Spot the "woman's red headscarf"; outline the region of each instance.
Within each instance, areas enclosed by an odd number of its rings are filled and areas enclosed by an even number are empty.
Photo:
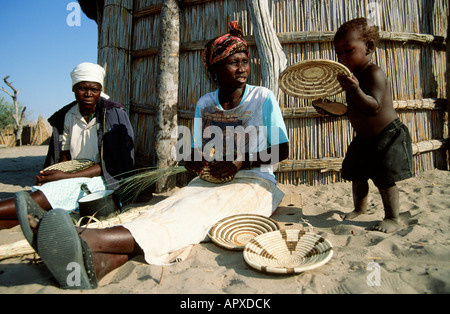
[[[229,23],[230,29],[229,33],[225,34],[210,41],[206,46],[203,52],[203,61],[204,65],[208,68],[227,58],[229,56],[236,53],[241,52],[245,52],[248,56],[248,47],[247,43],[243,37],[241,30],[237,21],[232,21]]]

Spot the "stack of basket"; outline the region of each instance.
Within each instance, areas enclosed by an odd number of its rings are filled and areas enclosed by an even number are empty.
[[[246,263],[251,267],[257,270],[265,273],[286,274],[296,274],[322,266],[330,260],[333,254],[333,248],[330,242],[321,236],[311,231],[307,231],[298,229],[282,229],[278,223],[272,219],[259,215],[246,214],[228,217],[220,221],[211,229],[210,236],[213,243],[225,249],[243,251],[243,256]]]

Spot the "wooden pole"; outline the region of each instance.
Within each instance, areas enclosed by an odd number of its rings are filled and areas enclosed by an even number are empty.
[[[155,128],[156,164],[158,168],[166,168],[175,165],[175,159],[173,155],[173,150],[177,141],[177,117],[179,66],[180,36],[180,15],[178,1],[174,0],[167,0],[163,2],[161,13],[161,25],[160,36],[161,40],[159,48],[158,59],[157,98],[157,107]],[[156,185],[156,191],[160,193],[175,187],[176,179],[174,176],[158,181]]]
[[[446,55],[447,59],[446,80],[446,86],[447,108],[447,115],[446,119],[449,137],[447,140],[447,148],[448,146],[447,155],[447,161],[449,171],[450,169],[450,45],[447,45]],[[449,38],[450,34],[450,11],[448,14],[447,34],[447,38]]]
[[[287,59],[284,53],[276,32],[273,26],[272,18],[269,13],[268,0],[248,0],[248,9],[255,34],[255,38],[261,62],[262,85],[272,90],[277,98],[279,98],[278,78],[281,73],[286,67],[287,63]]]

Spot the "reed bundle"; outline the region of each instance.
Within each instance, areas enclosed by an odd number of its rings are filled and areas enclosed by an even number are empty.
[[[404,110],[416,110],[420,109],[425,110],[444,110],[446,105],[445,99],[415,99],[411,100],[401,100],[393,101],[393,106],[397,111]],[[282,109],[282,114],[284,119],[312,118],[323,116],[319,114],[313,106],[306,106],[304,107],[291,107]],[[189,117],[193,117],[194,113],[192,112],[182,112],[182,116],[189,118]]]
[[[35,253],[34,249],[30,246],[27,240],[21,240],[13,243],[0,246],[0,260],[3,260],[9,258],[26,255]]]
[[[104,90],[112,99],[123,104],[128,108],[130,96],[130,90],[129,86],[130,82],[130,61],[129,54],[133,24],[131,11],[133,7],[133,0],[117,1],[119,0],[105,0],[100,34],[98,44],[98,59],[100,64],[106,68],[106,74]]]
[[[138,173],[131,175],[124,179],[120,180],[119,185],[116,191],[118,195],[125,203],[134,202],[141,193],[149,188],[160,180],[167,177],[181,173],[188,172],[183,166],[176,165],[171,167],[163,168],[148,167],[139,169]]]
[[[431,2],[421,1],[396,1],[380,0],[374,1],[368,0],[360,1],[352,0],[348,1],[344,0],[325,1],[319,2],[311,0],[290,0],[286,1],[272,1],[272,18],[276,27],[277,32],[322,31],[331,31],[335,30],[345,21],[358,17],[376,16],[373,12],[376,4],[379,11],[379,24],[382,30],[387,30],[393,32],[399,32],[433,34],[443,36],[447,33],[446,17],[447,19],[448,2],[444,1],[435,1]]]

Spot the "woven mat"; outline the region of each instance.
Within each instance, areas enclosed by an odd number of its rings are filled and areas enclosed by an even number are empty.
[[[280,76],[279,81],[279,85],[282,91],[291,96],[299,98],[310,99],[324,98],[335,95],[343,91],[336,77],[340,74],[351,76],[350,70],[343,65],[335,61],[320,59],[315,60],[308,60],[297,63],[287,68]]]
[[[68,173],[72,173],[80,171],[88,168],[92,166],[94,163],[93,161],[86,159],[78,159],[76,160],[72,160],[55,164],[48,167],[41,171],[58,170]]]

